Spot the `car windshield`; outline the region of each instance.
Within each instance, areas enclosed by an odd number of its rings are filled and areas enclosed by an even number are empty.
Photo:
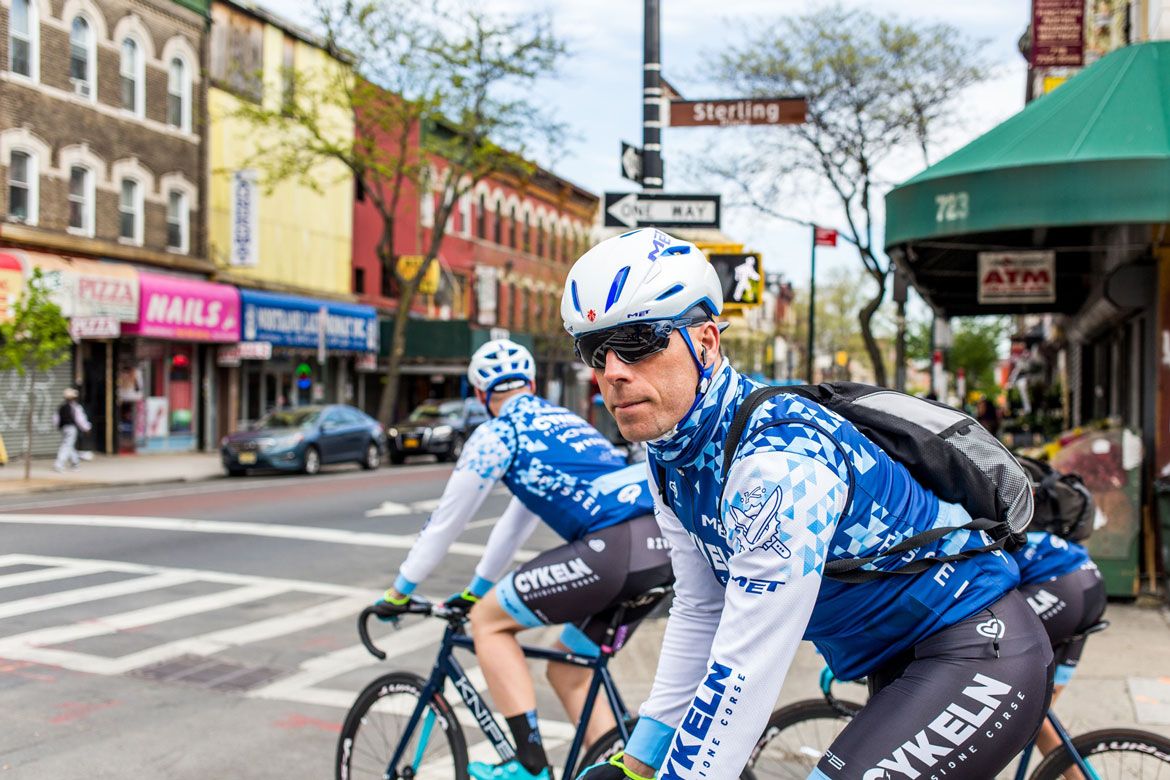
[[[436,420],[456,420],[460,418],[464,405],[463,400],[452,400],[437,402],[428,402],[416,407],[409,417],[410,422],[424,422]]]
[[[255,429],[292,428],[303,427],[315,423],[321,414],[319,409],[283,409],[271,412],[259,420],[255,425]]]

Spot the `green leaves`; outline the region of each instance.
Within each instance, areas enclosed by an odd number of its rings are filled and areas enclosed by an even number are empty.
[[[14,306],[12,319],[0,325],[0,370],[15,370],[22,375],[31,370],[39,372],[47,371],[68,359],[72,343],[68,324],[59,307],[51,300],[42,271],[37,267],[29,279],[23,293]]]

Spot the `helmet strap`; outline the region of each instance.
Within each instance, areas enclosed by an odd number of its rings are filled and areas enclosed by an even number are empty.
[[[678,331],[686,344],[699,373],[699,378],[696,389],[696,397],[694,403],[682,419],[689,417],[699,405],[708,389],[714,369],[706,364],[700,357],[686,328],[682,328]],[[703,348],[705,358],[706,349]]]

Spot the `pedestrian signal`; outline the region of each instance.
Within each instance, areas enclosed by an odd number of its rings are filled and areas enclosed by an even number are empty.
[[[725,308],[740,309],[761,305],[763,296],[764,275],[760,253],[710,254],[709,259],[716,271],[722,286]]]

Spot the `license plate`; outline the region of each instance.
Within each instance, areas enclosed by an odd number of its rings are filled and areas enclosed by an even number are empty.
[[[238,462],[242,465],[248,465],[255,464],[257,460],[257,455],[253,452],[242,452],[238,454]]]
[[[405,448],[417,448],[419,445],[419,439],[415,438],[405,438],[403,443]]]

